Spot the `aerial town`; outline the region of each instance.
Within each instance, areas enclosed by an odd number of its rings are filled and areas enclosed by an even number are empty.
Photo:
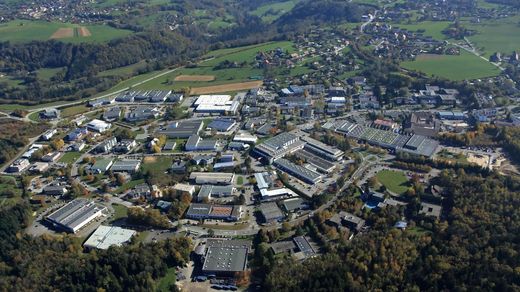
[[[519,5],[509,0],[396,0],[119,1],[103,0],[59,1],[38,0],[27,3],[15,0],[0,4],[0,267],[0,290],[15,291],[430,291],[517,291],[520,286],[518,244],[520,193],[520,62]]]

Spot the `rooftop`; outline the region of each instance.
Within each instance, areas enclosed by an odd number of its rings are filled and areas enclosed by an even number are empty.
[[[133,235],[136,234],[136,231],[128,229],[124,229],[116,226],[99,226],[96,230],[88,239],[84,244],[85,247],[101,249],[107,249],[111,246],[120,246],[125,243],[130,241]]]

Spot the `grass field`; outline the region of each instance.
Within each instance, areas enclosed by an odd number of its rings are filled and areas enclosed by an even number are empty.
[[[66,152],[59,160],[59,162],[70,164],[74,163],[82,154],[81,152]]]
[[[111,220],[111,222],[113,222],[123,218],[127,217],[128,212],[128,208],[122,205],[118,204],[112,204],[112,206],[114,210],[114,214]]]
[[[280,42],[271,42],[258,45],[249,46],[238,48],[216,50],[205,55],[204,58],[208,58],[209,60],[202,62],[195,68],[183,68],[137,86],[138,89],[180,89],[188,87],[194,88],[203,87],[214,86],[232,83],[238,83],[251,81],[251,77],[263,75],[263,69],[254,68],[250,65],[259,51],[264,52],[273,50],[277,48],[281,48],[290,52],[294,52],[294,43],[286,41]],[[215,76],[215,80],[206,82],[202,81],[174,81],[180,75],[190,75]],[[216,70],[215,67],[225,60],[238,63],[247,62],[246,66],[239,68],[233,68]],[[219,90],[215,92],[222,92],[220,87],[216,87],[209,90]],[[234,89],[230,89],[226,91],[237,91]],[[203,91],[207,92],[207,89]]]
[[[132,180],[127,182],[118,188],[117,188],[115,192],[117,193],[121,193],[125,191],[133,188],[137,185],[144,183],[146,181],[143,179],[140,179],[136,180]]]
[[[173,157],[158,157],[148,156],[150,157],[145,157],[142,164],[142,168],[143,172],[145,172],[152,169],[156,171],[162,172],[166,172],[171,166],[173,161]]]
[[[79,104],[81,105],[72,106],[61,109],[61,116],[65,118],[65,117],[69,117],[80,114],[90,111],[90,108],[83,104]]]
[[[411,32],[415,32],[419,33],[420,32],[425,36],[429,36],[435,39],[442,40],[446,39],[446,36],[441,32],[449,26],[450,22],[446,21],[425,21],[423,22],[419,22],[415,24],[394,24],[394,26],[411,31]]]
[[[222,93],[238,91],[251,89],[256,88],[262,85],[263,81],[249,81],[247,82],[233,83],[218,85],[204,87],[200,87],[192,88],[190,93],[194,95],[204,94],[217,93]]]
[[[6,23],[0,24],[0,41],[23,42],[27,42],[35,40],[49,40],[53,34],[62,29],[63,35],[59,39],[60,41],[73,42],[104,42],[109,40],[126,36],[132,33],[131,31],[127,30],[117,29],[106,25],[96,24],[83,26],[90,32],[91,36],[82,36],[83,33],[78,28],[82,26],[69,23],[52,22],[36,20],[14,20]],[[70,30],[72,27],[72,34],[70,34]]]
[[[500,75],[500,70],[488,62],[476,56],[464,51],[459,55],[421,55],[417,57],[415,61],[402,62],[401,65],[404,69],[419,71],[431,76],[436,76],[446,78],[452,80],[469,80]]]
[[[389,191],[400,195],[406,192],[409,187],[409,183],[407,177],[400,171],[383,170],[378,172],[376,176],[380,183],[386,187]]]
[[[250,13],[259,17],[264,21],[270,23],[276,20],[281,16],[286,13],[292,10],[299,0],[291,0],[275,3],[273,3],[262,5]]]
[[[520,51],[520,24],[519,26],[520,18],[518,17],[512,17],[508,18],[493,20],[487,20],[477,24],[478,23],[463,22],[464,26],[470,29],[477,31],[477,34],[467,37],[487,58],[496,52],[500,52],[509,56],[514,51]]]

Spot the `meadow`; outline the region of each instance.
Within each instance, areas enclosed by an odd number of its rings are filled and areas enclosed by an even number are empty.
[[[14,20],[9,22],[0,24],[0,42],[7,41],[17,43],[38,40],[42,41],[50,39],[53,34],[61,28],[78,28],[80,25],[68,23],[54,22],[35,20]],[[74,33],[72,37],[60,38],[60,41],[79,43],[77,42],[103,42],[126,36],[132,33],[132,31],[113,28],[109,26],[100,24],[94,24],[92,25],[81,25],[89,30],[92,36],[82,36]]]
[[[520,27],[519,23],[520,19],[519,17],[509,17],[511,18],[506,18],[494,20],[487,20],[480,23],[463,22],[464,26],[472,30],[476,30],[476,34],[468,37],[468,38],[479,51],[483,52],[484,56],[488,57],[496,52],[500,52],[509,56],[514,51],[520,51]]]
[[[413,61],[402,62],[401,65],[404,69],[419,71],[431,76],[436,76],[456,81],[467,80],[496,76],[500,74],[500,70],[488,62],[474,55],[464,51],[462,51],[460,55],[420,55]]]
[[[391,192],[400,195],[404,193],[408,190],[409,184],[408,180],[403,172],[397,171],[385,170],[381,170],[383,171],[378,172],[376,176],[379,182],[384,186]]]
[[[300,0],[291,0],[282,2],[273,3],[262,5],[250,13],[259,17],[264,21],[270,23],[276,21],[279,17],[288,12],[292,10],[299,1]]]
[[[449,26],[450,22],[446,21],[424,21],[422,22],[418,22],[414,24],[393,24],[393,26],[408,30],[409,31],[418,33],[422,33],[422,35],[431,37],[438,40],[443,40],[447,37],[441,32]]]

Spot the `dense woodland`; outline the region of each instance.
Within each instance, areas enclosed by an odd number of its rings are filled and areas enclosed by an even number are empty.
[[[28,123],[12,120],[0,120],[0,165],[10,160],[16,156],[22,147],[24,147],[28,142],[28,137],[34,137],[44,132],[49,127],[45,124],[40,124]]]
[[[50,237],[46,236],[34,238],[22,234],[22,229],[28,222],[29,214],[27,205],[21,204],[0,211],[0,280],[0,291],[52,291],[56,289],[63,291],[153,291],[157,286],[157,280],[165,275],[168,267],[180,266],[187,262],[192,248],[190,240],[184,237],[171,239],[151,244],[141,244],[135,243],[129,246],[92,251],[85,254],[78,239],[67,235],[60,237]]]
[[[520,180],[492,174],[488,176],[466,174],[463,170],[453,171],[444,170],[441,174],[438,183],[446,188],[446,196],[443,203],[445,218],[441,221],[429,221],[417,217],[417,225],[427,231],[419,232],[411,230],[403,231],[391,227],[402,214],[397,210],[384,210],[380,216],[376,216],[372,229],[350,241],[340,240],[336,246],[327,244],[325,255],[300,263],[294,262],[289,258],[278,262],[268,255],[264,255],[261,267],[267,273],[265,287],[270,291],[357,291],[380,290],[386,291],[455,290],[472,290],[517,291],[520,287],[519,267],[520,233]],[[308,229],[312,230],[319,222],[311,222]]]

